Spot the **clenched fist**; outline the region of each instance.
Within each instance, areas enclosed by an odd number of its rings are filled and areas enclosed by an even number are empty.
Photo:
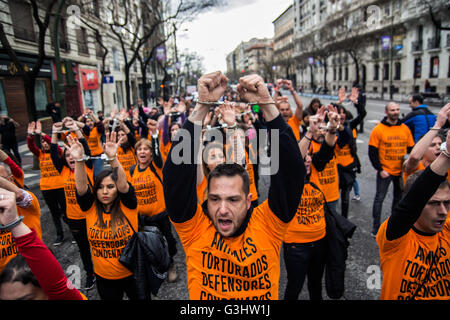
[[[240,83],[238,84],[237,89],[241,99],[249,103],[270,104],[274,103],[272,98],[262,77],[258,75],[254,74],[252,75],[244,76],[239,79]]]
[[[198,80],[198,101],[210,102],[214,102],[218,101],[218,99],[224,95],[228,82],[228,78],[219,71],[204,75]]]

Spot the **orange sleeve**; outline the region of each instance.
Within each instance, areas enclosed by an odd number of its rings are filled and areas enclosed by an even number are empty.
[[[375,146],[373,147],[379,148],[380,139],[378,127],[377,125],[373,130],[371,134],[370,133],[369,143],[367,143],[371,146]]]

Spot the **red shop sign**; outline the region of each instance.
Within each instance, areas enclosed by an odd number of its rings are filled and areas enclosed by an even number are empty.
[[[94,90],[99,88],[98,79],[98,74],[97,70],[91,69],[81,69],[81,73],[83,85],[83,90]]]

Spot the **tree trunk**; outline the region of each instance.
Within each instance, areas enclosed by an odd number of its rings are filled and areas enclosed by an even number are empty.
[[[141,58],[139,58],[140,65],[141,69],[142,83],[143,104],[146,106],[148,106],[148,87],[147,82],[146,71],[147,65],[144,63],[143,62]]]
[[[125,82],[126,100],[126,104],[125,109],[128,111],[131,105],[131,100],[130,93],[131,89],[130,84],[130,66],[126,65],[125,68]]]
[[[25,75],[22,77],[24,82],[25,92],[27,107],[27,111],[30,118],[29,121],[35,121],[37,120],[35,100],[35,88],[36,78],[34,77],[30,77],[29,75]]]
[[[324,73],[324,80],[323,85],[324,91],[326,94],[327,90],[327,65],[326,60],[325,58],[323,63]]]

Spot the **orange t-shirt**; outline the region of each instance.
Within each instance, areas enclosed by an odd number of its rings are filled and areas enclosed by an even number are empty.
[[[138,204],[139,213],[150,217],[158,214],[162,212],[166,209],[162,184],[156,175],[154,174],[149,165],[142,173],[139,169],[139,165],[136,165],[134,172],[129,181],[134,188]],[[155,170],[162,180],[162,170],[155,166],[154,165]]]
[[[197,210],[193,218],[183,223],[176,223],[172,222],[179,236],[186,254],[188,286],[190,299],[195,300],[234,299],[266,300],[271,299],[278,300],[280,269],[280,253],[282,240],[288,224],[281,221],[270,209],[267,200],[254,209],[245,231],[241,235],[234,237],[222,237],[216,230],[210,219],[206,215],[201,206],[197,204]]]
[[[90,132],[89,136],[85,136],[85,138],[89,147],[92,156],[97,156],[103,153],[103,150],[101,144],[101,135],[99,132],[97,127],[94,127]]]
[[[296,214],[290,223],[284,238],[284,243],[305,243],[317,241],[326,236],[326,227],[324,207],[325,203],[325,198],[321,191],[314,187],[309,183],[305,183],[302,195]]]
[[[41,214],[40,207],[38,200],[35,195],[31,191],[26,191],[31,195],[33,199],[31,205],[27,208],[21,208],[18,206],[16,206],[18,216],[24,216],[23,223],[30,228],[35,230],[38,238],[42,240],[41,218]],[[0,230],[0,273],[1,273],[10,260],[17,256],[18,252],[16,245],[12,236],[11,232],[5,229],[6,230]]]
[[[338,200],[340,196],[339,191],[339,180],[338,173],[336,156],[334,155],[332,159],[327,163],[324,169],[319,173],[312,163],[311,165],[311,172],[310,181],[317,185],[321,189],[325,196],[327,202],[332,202]],[[317,153],[321,149],[321,144],[311,140],[310,148],[312,149],[311,154]]]
[[[60,174],[55,167],[52,161],[50,153],[40,152],[39,157],[39,165],[41,173],[40,184],[40,190],[51,190],[56,189],[63,188],[64,184]]]
[[[250,183],[249,187],[249,191],[252,195],[251,201],[255,201],[258,200],[258,195],[255,180],[254,169],[253,165],[250,161],[249,155],[246,149],[245,152],[246,170],[249,176]],[[225,149],[226,153],[227,154],[231,152],[230,157],[230,159],[235,159],[234,152],[234,150],[230,150],[230,146],[229,145],[225,145]],[[250,146],[250,150],[252,150],[251,148]],[[205,199],[206,201],[206,196]]]
[[[380,123],[371,132],[369,140],[369,145],[378,148],[379,158],[382,168],[391,175],[398,176],[401,174],[402,170],[403,157],[407,152],[407,148],[414,146],[414,141],[410,129],[405,124],[390,126]]]
[[[354,159],[351,153],[351,149],[349,144],[347,144],[342,148],[340,148],[336,143],[335,150],[335,154],[338,165],[339,164],[345,167],[353,163]]]
[[[129,148],[125,153],[122,147],[119,147],[117,151],[117,158],[126,174],[127,178],[128,181],[130,177],[130,170],[131,166],[136,165],[137,163],[134,147]]]
[[[164,164],[170,151],[171,145],[172,147],[172,142],[170,141],[166,144],[168,145],[164,145],[162,139],[162,135],[160,135],[159,142],[161,155],[162,157],[163,162]]]
[[[66,214],[68,219],[78,220],[85,219],[85,214],[78,205],[76,197],[76,189],[74,173],[70,168],[64,166],[61,172],[61,176],[64,182],[64,188],[66,203]],[[85,170],[92,185],[93,182],[93,170],[85,166]]]
[[[388,220],[385,220],[381,226],[377,235],[377,241],[379,249],[381,268],[383,275],[383,279],[380,300],[401,300],[410,299],[425,278],[430,268],[431,262],[434,256],[438,256],[438,261],[434,263],[431,270],[429,279],[415,297],[418,300],[450,300],[450,269],[450,224],[446,223],[442,231],[434,235],[430,236],[421,235],[411,229],[408,233],[401,237],[392,241],[386,240],[386,231]]]
[[[103,213],[103,220],[108,227],[103,229],[98,226],[97,221],[97,213],[95,203],[89,210],[85,212],[86,216],[86,223],[88,239],[90,244],[92,260],[94,268],[94,272],[103,278],[113,280],[126,278],[133,273],[118,261],[128,241],[134,233],[133,228],[138,231],[138,210],[125,207],[121,202],[120,204],[121,209],[132,225],[131,228],[126,219],[116,227],[116,235],[112,236],[112,231],[109,226],[111,218],[110,214]]]
[[[300,127],[302,123],[301,119],[300,121],[295,115],[288,120],[288,124],[292,129],[297,141],[300,141]]]

